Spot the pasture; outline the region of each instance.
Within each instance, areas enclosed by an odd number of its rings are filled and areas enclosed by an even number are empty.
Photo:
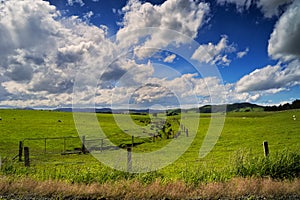
[[[0,125],[0,154],[2,162],[0,176],[16,178],[18,177],[29,178],[37,181],[54,180],[80,184],[95,183],[99,184],[112,183],[117,183],[121,181],[137,181],[143,184],[153,184],[157,181],[164,183],[184,182],[189,185],[198,185],[204,183],[228,181],[235,177],[267,177],[283,179],[291,179],[299,177],[300,163],[300,110],[292,110],[280,112],[232,112],[226,114],[224,127],[218,141],[211,152],[205,158],[199,158],[199,151],[212,117],[218,117],[218,114],[200,114],[200,121],[197,113],[187,113],[188,119],[180,119],[180,115],[167,117],[158,116],[171,124],[165,132],[172,128],[174,133],[180,129],[177,122],[182,120],[186,127],[194,127],[192,123],[199,123],[195,136],[187,151],[174,162],[166,167],[152,172],[136,174],[114,170],[101,163],[90,154],[71,154],[61,155],[62,151],[71,151],[82,146],[75,126],[72,113],[64,112],[28,110],[18,110],[2,109],[0,113],[1,120]],[[101,127],[110,141],[121,148],[125,148],[132,144],[132,135],[136,134],[125,131],[118,126],[112,114],[96,114],[97,118]],[[174,140],[170,134],[170,139],[163,135],[154,142],[152,137],[135,137],[134,142],[133,152],[149,152],[161,149]],[[48,140],[46,153],[44,140],[36,141],[25,141],[24,145],[30,147],[30,167],[24,167],[24,163],[17,160],[19,142],[27,138],[46,138],[65,137],[71,136],[75,138],[63,140]],[[152,119],[150,115],[130,115],[131,119],[139,126],[146,129]],[[269,142],[270,158],[265,158],[262,144],[265,140]]]

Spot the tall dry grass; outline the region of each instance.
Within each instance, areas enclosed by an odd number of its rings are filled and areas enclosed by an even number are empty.
[[[258,178],[234,178],[226,182],[220,182],[201,184],[198,186],[189,185],[179,181],[164,183],[158,180],[155,181],[149,184],[144,184],[135,180],[136,181],[122,181],[111,183],[107,183],[101,184],[97,183],[87,184],[72,184],[60,181],[48,180],[50,181],[39,181],[27,178],[16,179],[16,178],[2,176],[0,179],[0,195],[8,197],[10,196],[29,197],[49,197],[54,199],[61,198],[73,199],[77,198],[96,199],[104,198],[109,199],[161,199],[165,198],[172,199],[207,199],[230,198],[230,199],[256,197],[274,198],[278,197],[282,198],[287,197],[300,198],[300,179],[288,180],[277,180]]]

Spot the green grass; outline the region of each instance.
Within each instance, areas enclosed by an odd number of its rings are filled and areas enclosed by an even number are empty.
[[[0,122],[0,132],[1,136],[0,145],[0,154],[3,158],[7,155],[17,154],[18,143],[25,138],[38,138],[51,137],[74,136],[78,136],[77,132],[75,128],[71,113],[55,112],[47,111],[7,110],[0,110],[0,116],[2,119]],[[43,150],[43,142],[38,145]],[[78,144],[79,140],[71,142],[77,142]],[[62,122],[58,122],[59,119]]]
[[[199,151],[211,120],[211,114],[201,114],[197,133],[190,147],[175,163],[155,172],[140,174],[132,174],[111,169],[98,162],[95,158],[88,154],[84,155],[76,155],[44,154],[44,141],[25,141],[25,145],[30,147],[32,164],[30,168],[24,168],[23,164],[10,159],[18,154],[18,143],[25,138],[35,138],[73,136],[78,136],[74,123],[72,113],[46,111],[0,110],[0,132],[1,136],[0,145],[0,156],[4,162],[0,173],[12,176],[29,176],[41,180],[54,179],[88,183],[97,182],[118,181],[122,179],[137,179],[144,183],[148,183],[156,179],[165,181],[182,180],[190,184],[197,184],[201,182],[224,181],[236,176],[255,176],[262,177],[267,176],[275,178],[286,178],[299,177],[300,127],[298,120],[293,120],[292,115],[300,116],[300,110],[293,110],[281,112],[237,112],[227,113],[224,128],[218,142],[210,153],[205,158],[199,159]],[[101,127],[114,144],[119,146],[131,144],[131,135],[140,133],[129,132],[117,126],[111,114],[97,114],[97,118]],[[134,141],[141,144],[134,147],[134,151],[141,152],[148,152],[160,149],[173,140],[163,135],[162,139],[158,139],[154,143],[150,137],[136,137]],[[148,133],[152,133],[150,128],[149,120],[152,116],[144,115],[131,115],[135,125],[139,126]],[[63,150],[63,141],[48,140],[47,145],[47,151],[59,153]],[[173,116],[166,119],[171,125],[165,129],[167,133],[171,128],[175,133],[179,128],[180,116]],[[186,127],[191,127],[197,121],[199,116],[194,113],[189,113],[187,119],[181,119]],[[67,150],[71,150],[77,147],[81,147],[79,136],[77,139],[71,139],[66,141]],[[268,160],[264,157],[262,143],[265,139],[269,142],[270,156]],[[157,117],[161,120],[165,119],[162,115]],[[238,157],[237,152],[244,152]],[[125,118],[129,116],[121,116]],[[84,122],[89,126],[88,122]]]
[[[282,151],[277,151],[271,155],[266,157],[256,156],[251,156],[250,152],[245,152],[241,151],[237,152],[232,161],[232,173],[237,176],[248,177],[255,176],[259,177],[263,177],[267,176],[276,179],[292,179],[300,176],[300,153],[292,152],[285,150]]]

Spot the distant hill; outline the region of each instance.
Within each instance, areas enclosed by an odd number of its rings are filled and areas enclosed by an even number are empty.
[[[235,104],[219,105],[206,105],[199,108],[199,112],[202,113],[211,113],[212,111],[212,106],[213,108],[213,112],[220,112],[224,111],[224,106],[226,106],[226,112],[245,112],[258,111],[262,111],[264,110],[264,106],[256,105],[258,104],[244,103],[233,103]]]
[[[18,110],[34,110],[34,108],[28,107],[24,107],[20,108],[15,108]]]
[[[102,109],[95,108],[97,109],[93,108],[77,108],[73,110],[72,108],[56,108],[58,109],[54,109],[53,111],[68,112],[89,112],[104,113],[112,113],[112,110],[109,108],[100,108]]]
[[[166,111],[161,110],[143,109],[130,109],[129,111],[126,109],[120,109],[102,108],[77,108],[73,110],[72,108],[58,108],[53,111],[70,112],[88,112],[105,113],[125,113],[138,114],[155,113],[161,113]]]
[[[74,110],[71,108],[65,107],[67,108],[57,108],[52,111],[71,112],[85,112],[108,113],[117,113],[136,114],[161,113],[165,113],[169,116],[181,114],[179,113],[184,112],[192,112],[209,113],[213,112],[215,113],[224,111],[224,107],[226,106],[226,112],[241,112],[264,111],[279,111],[293,109],[300,109],[300,100],[296,100],[291,103],[287,103],[282,105],[274,106],[263,106],[255,104],[249,103],[243,102],[245,103],[238,103],[218,105],[206,105],[198,108],[184,109],[172,109],[164,110],[142,109],[122,109],[100,108],[78,108]],[[35,110],[29,107],[24,108],[18,108],[16,109],[29,110]]]

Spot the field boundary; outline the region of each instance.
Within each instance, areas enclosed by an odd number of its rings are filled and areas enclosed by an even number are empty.
[[[278,181],[267,178],[234,178],[226,182],[218,182],[203,184],[197,186],[189,185],[183,182],[179,181],[164,183],[159,180],[149,184],[143,184],[137,181],[120,181],[101,184],[95,183],[87,185],[85,184],[72,184],[61,181],[50,180],[46,181],[38,181],[33,179],[25,178],[14,180],[13,177],[0,177],[0,197],[9,199],[13,197],[20,199],[37,198],[58,199],[98,199],[102,198],[115,199],[198,199],[271,199],[300,199],[300,178],[290,181]]]

